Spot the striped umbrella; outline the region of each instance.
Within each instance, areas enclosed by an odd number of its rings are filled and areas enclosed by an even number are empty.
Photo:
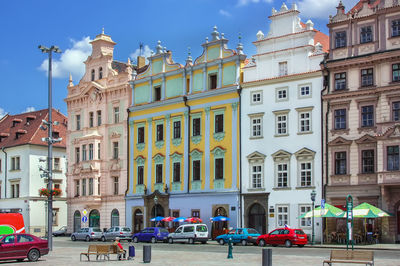
[[[166,222],[170,222],[174,220],[175,219],[177,218],[173,217],[169,216],[171,217],[166,217],[161,220],[162,221]]]
[[[152,218],[149,220],[153,222],[155,221],[159,222],[157,221],[163,221],[161,220],[165,218],[164,217],[158,216],[153,218]]]
[[[328,217],[341,218],[344,212],[340,209],[334,206],[327,203],[325,203],[325,208],[323,209],[320,207],[315,208],[314,211],[314,217]],[[313,211],[310,211],[304,214],[297,218],[311,218],[313,215]]]
[[[194,223],[202,223],[202,220],[200,218],[194,217],[190,217],[186,219],[185,222]]]
[[[183,222],[188,218],[184,217],[179,217],[172,220],[174,222]]]
[[[363,203],[353,208],[353,217],[358,218],[372,218],[387,217],[391,216],[391,215],[384,211],[370,204],[366,203]],[[342,217],[345,218],[346,218],[347,215],[345,211]]]
[[[229,221],[230,219],[230,218],[223,216],[215,216],[217,217],[212,217],[211,220],[215,222],[222,221]]]

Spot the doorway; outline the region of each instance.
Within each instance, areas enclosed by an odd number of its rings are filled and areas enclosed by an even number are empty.
[[[78,232],[81,228],[81,216],[80,211],[76,210],[74,214],[74,221],[73,232]]]
[[[219,235],[224,234],[227,232],[228,228],[228,222],[226,221],[217,221],[212,223],[212,239],[214,239]],[[224,207],[219,207],[215,210],[214,217],[218,216],[222,216],[227,217],[227,212]]]
[[[264,208],[260,205],[260,204],[256,203],[250,207],[249,214],[249,227],[252,228],[256,229],[259,233],[264,234],[266,233],[266,216]]]
[[[139,232],[143,229],[143,212],[139,209],[138,209],[134,212],[134,216],[133,229],[134,233],[138,233]]]

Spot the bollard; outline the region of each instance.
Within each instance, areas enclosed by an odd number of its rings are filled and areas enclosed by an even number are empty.
[[[232,242],[232,238],[229,238],[228,241],[228,254],[227,259],[233,259],[233,258],[232,249],[233,251]]]
[[[149,245],[144,245],[143,248],[143,262],[146,263],[150,263],[151,261],[151,246]]]
[[[268,248],[264,248],[263,250],[262,248],[262,266],[272,266],[272,249]]]

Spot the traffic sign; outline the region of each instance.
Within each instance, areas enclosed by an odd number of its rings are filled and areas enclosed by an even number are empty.
[[[82,218],[82,222],[85,223],[88,221],[88,217],[87,216],[83,216]]]
[[[87,216],[87,212],[88,213],[86,209],[85,208],[82,212],[83,216]]]
[[[325,199],[321,199],[321,209],[325,209]]]

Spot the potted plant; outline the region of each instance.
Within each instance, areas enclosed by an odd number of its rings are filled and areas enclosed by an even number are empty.
[[[62,192],[62,190],[58,188],[53,188],[55,189],[50,190],[47,188],[42,188],[40,189],[39,190],[39,194],[40,196],[44,196],[48,197],[50,196],[50,192],[53,196],[61,196]]]

